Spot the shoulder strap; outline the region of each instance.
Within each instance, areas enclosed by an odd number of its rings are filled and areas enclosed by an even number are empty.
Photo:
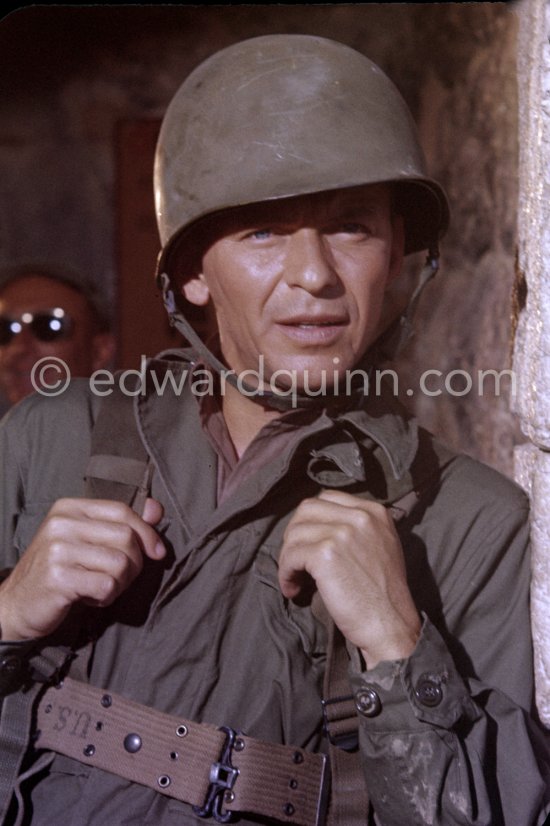
[[[328,826],[365,826],[369,811],[369,800],[366,780],[361,762],[358,740],[358,726],[357,711],[354,697],[350,692],[348,673],[348,655],[344,638],[324,608],[317,607],[328,631],[327,660],[324,682],[323,712],[326,732],[329,742],[329,750],[331,774],[331,790],[327,820]]]
[[[134,396],[122,392],[118,382],[114,382],[113,393],[104,398],[92,434],[91,453],[86,472],[86,497],[110,499],[125,502],[140,514],[150,489],[153,468],[138,432],[134,408]]]

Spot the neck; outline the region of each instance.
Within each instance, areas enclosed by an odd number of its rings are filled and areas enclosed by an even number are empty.
[[[265,408],[241,393],[235,388],[230,385],[226,385],[222,401],[222,408],[227,428],[239,459],[240,459],[249,445],[264,425],[276,418],[281,417],[281,412]]]

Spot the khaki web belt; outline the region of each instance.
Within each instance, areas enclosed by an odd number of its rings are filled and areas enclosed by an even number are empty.
[[[225,822],[233,819],[233,813],[247,812],[299,826],[321,826],[324,822],[329,786],[329,770],[326,756],[283,745],[259,741],[229,729],[177,718],[67,677],[61,683],[46,690],[37,709],[35,748],[54,751],[143,785],[193,806],[196,814]]]

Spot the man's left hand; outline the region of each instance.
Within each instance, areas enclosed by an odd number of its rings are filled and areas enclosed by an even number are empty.
[[[286,529],[279,562],[279,583],[284,596],[292,600],[299,598],[313,579],[329,613],[347,640],[361,650],[368,668],[372,668],[380,661],[404,658],[412,653],[420,632],[421,622],[408,587],[402,547],[387,507],[340,491],[325,490],[317,498],[303,500]]]

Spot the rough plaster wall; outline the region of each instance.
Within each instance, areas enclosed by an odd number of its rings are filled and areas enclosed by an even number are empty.
[[[521,426],[531,443],[516,450],[516,475],[521,484],[530,492],[532,504],[532,606],[537,702],[541,718],[550,727],[550,541],[550,406],[550,274],[548,270],[550,251],[550,172],[548,160],[550,156],[550,4],[544,0],[524,0],[520,5],[519,73],[520,87],[520,190],[518,230],[518,268],[520,276],[526,280],[526,302],[520,313],[514,355],[514,368],[519,378],[515,407],[521,418]]]
[[[515,17],[506,3],[377,4],[278,5],[280,6],[111,7],[36,7],[0,22],[0,261],[29,256],[61,257],[90,271],[103,283],[109,304],[116,300],[113,213],[115,184],[114,131],[121,118],[159,117],[188,70],[211,52],[242,38],[272,32],[306,32],[340,39],[361,50],[385,68],[398,85],[418,119],[432,170],[446,185],[453,203],[453,228],[445,243],[442,275],[426,294],[419,317],[419,333],[403,357],[401,387],[406,403],[414,405],[423,423],[455,445],[511,473],[511,447],[518,437],[506,400],[487,395],[425,397],[416,392],[408,397],[405,388],[417,389],[422,369],[495,368],[507,367],[516,195],[516,103],[514,55]]]
[[[400,360],[403,387],[415,391],[411,398],[420,417],[429,429],[442,435],[449,444],[477,456],[509,474],[512,470],[513,445],[522,437],[509,408],[510,375],[502,374],[500,396],[495,393],[496,384],[488,375],[484,383],[478,382],[478,371],[510,369],[511,299],[514,276],[515,231],[517,203],[517,98],[515,65],[517,16],[507,7],[491,8],[486,4],[475,4],[466,16],[460,6],[448,10],[444,36],[424,28],[425,43],[436,42],[438,46],[420,88],[417,119],[431,170],[445,185],[452,204],[452,226],[442,245],[442,268],[437,280],[427,288],[417,315],[417,333]],[[454,370],[465,371],[450,381],[450,393],[435,373],[426,384],[432,392],[443,391],[439,397],[416,392],[423,370],[437,369],[445,376]],[[468,385],[468,375],[474,383],[468,395],[459,395]]]

